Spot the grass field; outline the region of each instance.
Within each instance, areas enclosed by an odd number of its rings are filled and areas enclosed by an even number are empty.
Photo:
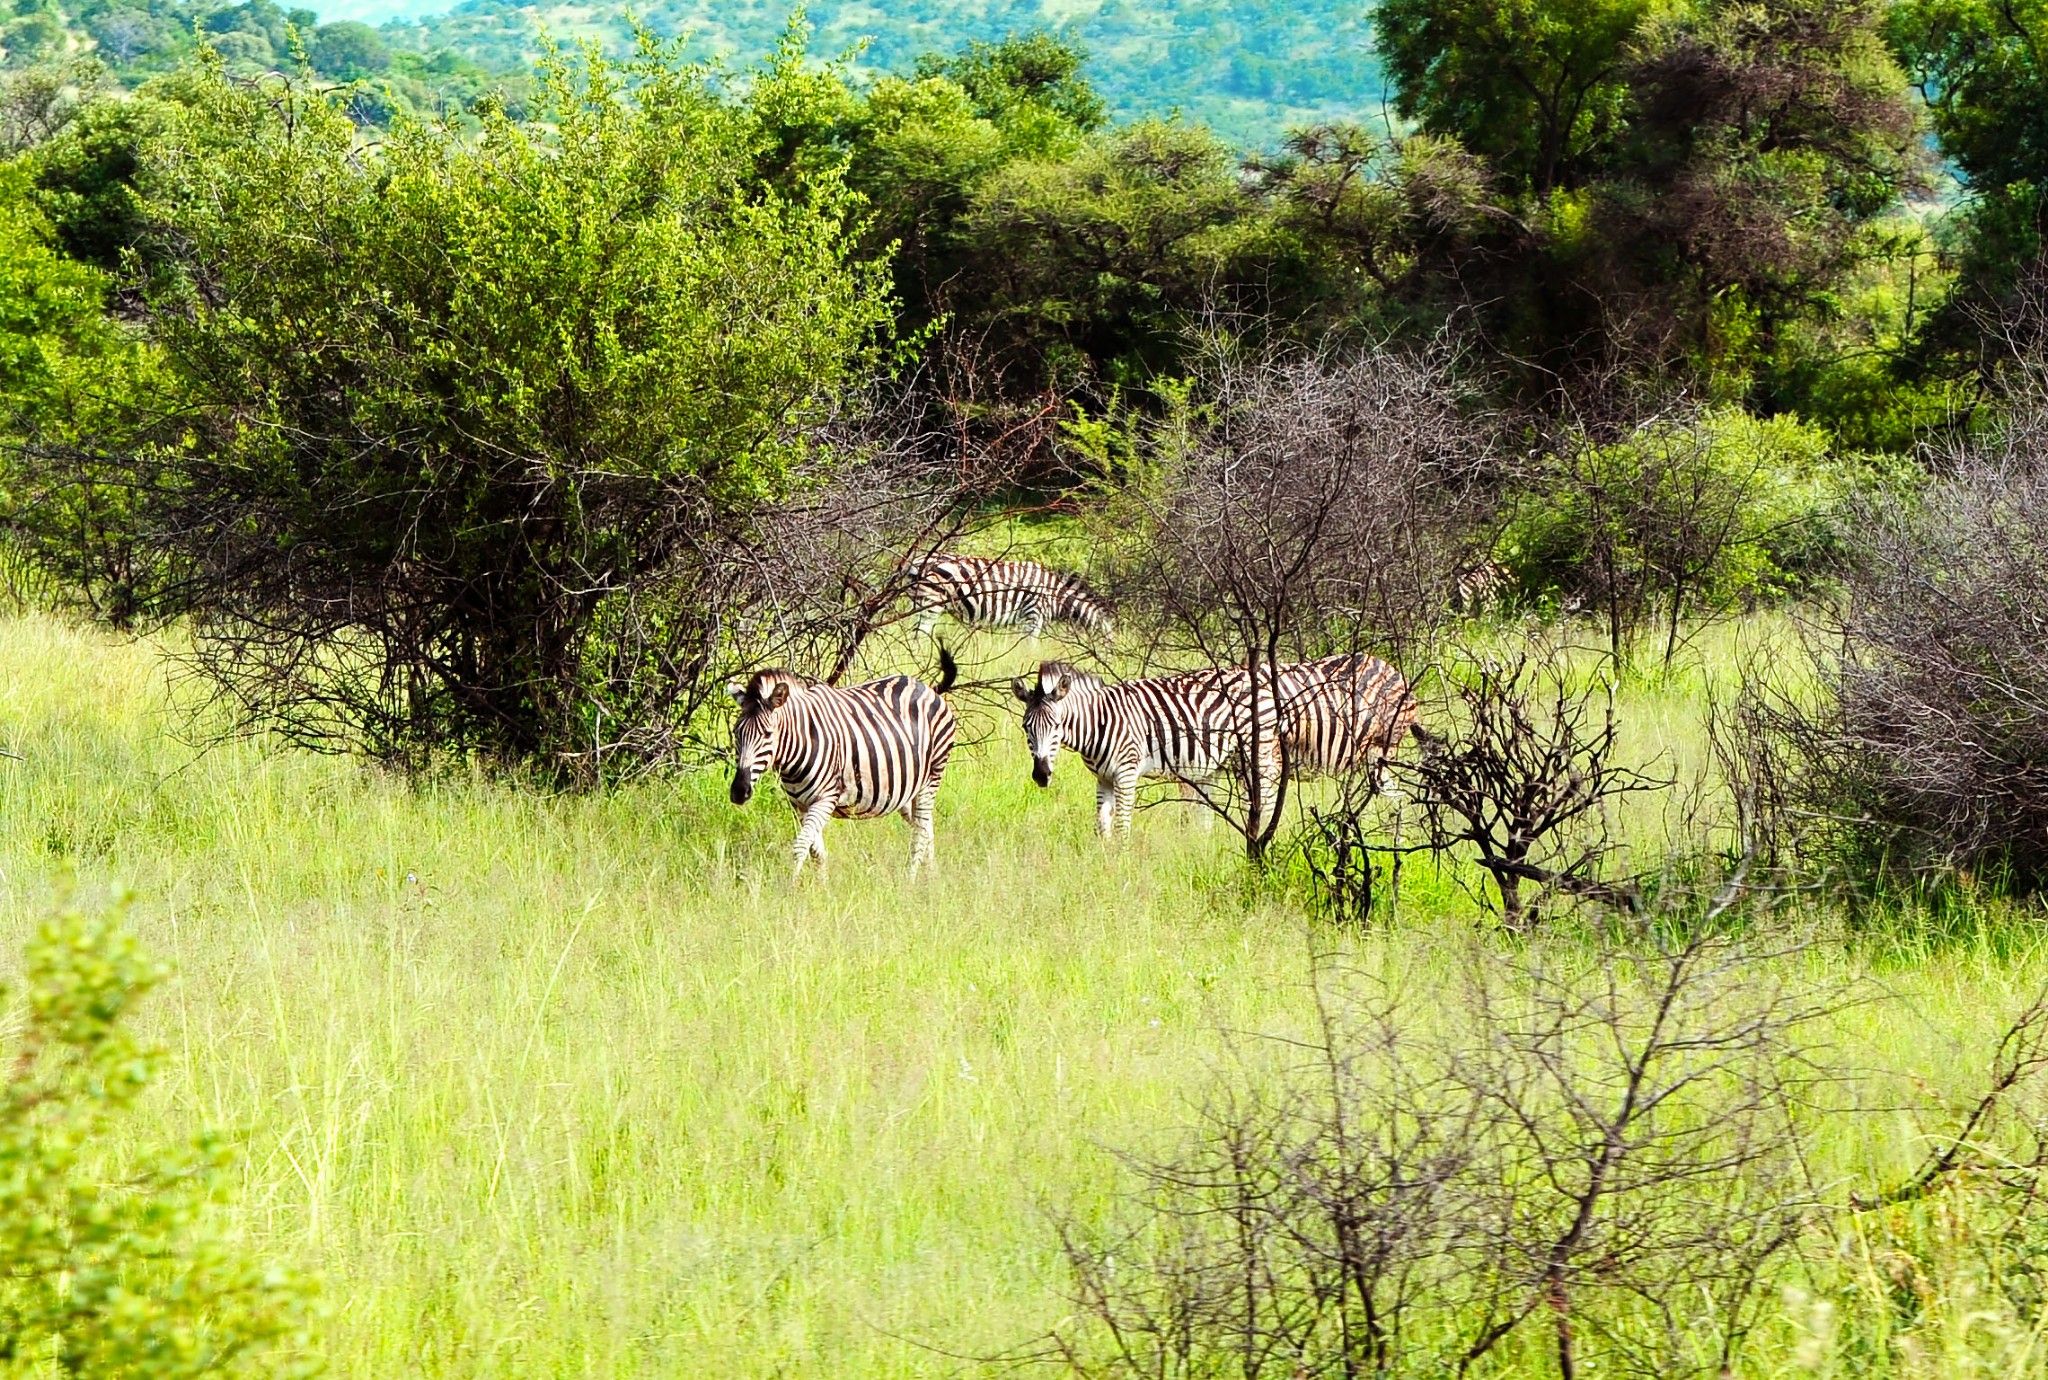
[[[1241,886],[1226,831],[1141,812],[1133,845],[1108,856],[1092,840],[1092,784],[1069,764],[1051,792],[1034,789],[1007,700],[967,710],[971,733],[941,794],[938,876],[907,884],[901,823],[834,823],[830,875],[791,888],[784,873],[794,819],[773,791],[736,811],[712,770],[580,798],[455,778],[416,788],[354,765],[240,742],[200,752],[183,741],[157,650],[33,615],[0,622],[0,741],[27,759],[0,765],[0,856],[10,949],[67,885],[89,898],[132,888],[134,923],[177,975],[148,1002],[147,1022],[172,1057],[138,1134],[178,1136],[203,1123],[239,1130],[248,1154],[236,1209],[262,1248],[315,1267],[326,1279],[323,1345],[335,1375],[954,1376],[1060,1322],[1062,1277],[1047,1211],[1099,1213],[1121,1185],[1115,1149],[1171,1138],[1234,1041],[1306,1020],[1305,954],[1333,938]],[[1952,1274],[1931,1276],[1909,1327],[1893,1319],[1881,1252],[1968,1231],[1937,1204],[1842,1249],[1828,1305],[1788,1291],[1771,1330],[1772,1373],[2035,1374],[2045,1370],[2039,1319],[1987,1300],[1960,1245]],[[1835,933],[1789,963],[1815,984],[1876,980],[1894,997],[1843,1016],[1834,1037],[1867,1061],[1935,1090],[1970,1087],[2006,1014],[2046,972],[2031,920],[2015,914],[1927,945]],[[1456,957],[1476,911],[1449,882],[1414,868],[1400,918],[1364,944],[1420,982]],[[1626,697],[1642,748],[1698,758],[1697,686],[1684,679]],[[1911,1117],[1873,1115],[1826,1147],[1844,1174],[1909,1163],[1920,1149]]]

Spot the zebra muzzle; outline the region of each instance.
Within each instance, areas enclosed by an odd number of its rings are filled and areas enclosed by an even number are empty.
[[[748,803],[754,791],[754,781],[743,773],[737,773],[733,779],[730,789],[730,799],[734,805],[744,805]]]
[[[1039,787],[1048,787],[1052,777],[1052,766],[1043,759],[1034,759],[1032,778]]]

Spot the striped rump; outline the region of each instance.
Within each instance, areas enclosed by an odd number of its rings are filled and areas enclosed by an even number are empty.
[[[943,553],[924,558],[919,564],[909,598],[920,628],[929,631],[943,610],[965,623],[997,627],[1022,627],[1035,638],[1049,623],[1059,623],[1107,637],[1113,635],[1113,619],[1108,604],[1077,576],[1027,561],[1001,560]]]
[[[1418,706],[1409,684],[1389,663],[1365,653],[1352,653],[1283,666],[1278,674],[1288,770],[1298,775],[1338,775],[1377,764],[1402,743],[1416,724]]]

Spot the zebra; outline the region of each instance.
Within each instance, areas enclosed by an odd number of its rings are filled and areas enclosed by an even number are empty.
[[[1387,662],[1361,652],[1280,666],[1273,679],[1278,683],[1284,755],[1290,775],[1341,775],[1363,766],[1371,771],[1375,787],[1384,789],[1385,759],[1411,734],[1424,735],[1417,722],[1418,703],[1407,681]]]
[[[1256,785],[1261,817],[1251,822],[1258,831],[1280,784],[1282,753],[1270,696],[1254,697],[1245,693],[1246,674],[1239,668],[1217,668],[1113,684],[1058,660],[1041,663],[1035,682],[1014,679],[1012,693],[1025,706],[1024,731],[1033,760],[1033,781],[1048,787],[1060,746],[1069,743],[1097,778],[1097,833],[1105,838],[1130,829],[1137,783],[1144,778],[1175,778],[1186,790],[1234,768],[1249,789]]]
[[[1511,575],[1505,567],[1490,558],[1482,558],[1457,569],[1454,577],[1451,604],[1454,611],[1470,616],[1497,609],[1511,591]]]
[[[942,609],[952,612],[961,622],[991,626],[1022,626],[1034,640],[1041,635],[1046,623],[1064,623],[1106,638],[1113,637],[1113,618],[1108,605],[1077,576],[1030,562],[938,553],[916,562],[910,597],[919,632],[930,633]]]
[[[735,806],[748,803],[761,776],[776,772],[801,823],[792,849],[795,877],[810,857],[825,865],[824,828],[829,817],[873,818],[900,812],[913,828],[910,876],[933,857],[933,816],[936,795],[956,736],[956,716],[943,697],[958,677],[954,658],[941,648],[941,677],[936,687],[902,674],[847,688],[834,687],[782,669],[764,670],[727,686],[741,708],[734,732],[735,772],[729,794]]]

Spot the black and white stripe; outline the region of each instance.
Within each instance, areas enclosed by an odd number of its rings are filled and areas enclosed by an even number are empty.
[[[781,669],[758,672],[747,683],[729,683],[741,712],[734,734],[736,769],[729,794],[734,804],[747,804],[761,776],[774,771],[802,822],[792,852],[798,874],[809,856],[825,862],[822,832],[829,817],[871,818],[900,812],[913,828],[910,874],[933,856],[933,814],[936,794],[956,735],[956,716],[942,697],[957,677],[952,657],[941,650],[942,679],[936,688],[909,676],[894,676],[848,688],[833,687]]]
[[[1385,759],[1414,730],[1419,706],[1406,679],[1387,662],[1361,652],[1282,666],[1277,673],[1287,769],[1292,776],[1344,774],[1368,767],[1378,781]]]
[[[1035,639],[1048,623],[1061,623],[1105,637],[1113,635],[1113,619],[1108,605],[1077,576],[1027,561],[1001,560],[943,553],[924,558],[918,565],[909,598],[921,631],[929,632],[941,611],[950,612],[962,622],[987,626],[1022,627]]]
[[[1062,661],[1043,662],[1034,681],[1014,680],[1013,693],[1025,706],[1024,729],[1033,760],[1033,780],[1048,786],[1060,747],[1071,746],[1098,778],[1098,832],[1106,837],[1119,828],[1128,832],[1139,780],[1166,778],[1197,788],[1225,771],[1235,771],[1248,786],[1256,779],[1263,808],[1270,808],[1280,779],[1281,750],[1269,695],[1258,698],[1264,712],[1255,717],[1244,670],[1224,667],[1111,685]]]
[[[1452,607],[1456,611],[1470,616],[1498,608],[1506,599],[1511,587],[1511,578],[1505,567],[1490,559],[1482,559],[1459,568],[1455,577],[1452,594]]]

